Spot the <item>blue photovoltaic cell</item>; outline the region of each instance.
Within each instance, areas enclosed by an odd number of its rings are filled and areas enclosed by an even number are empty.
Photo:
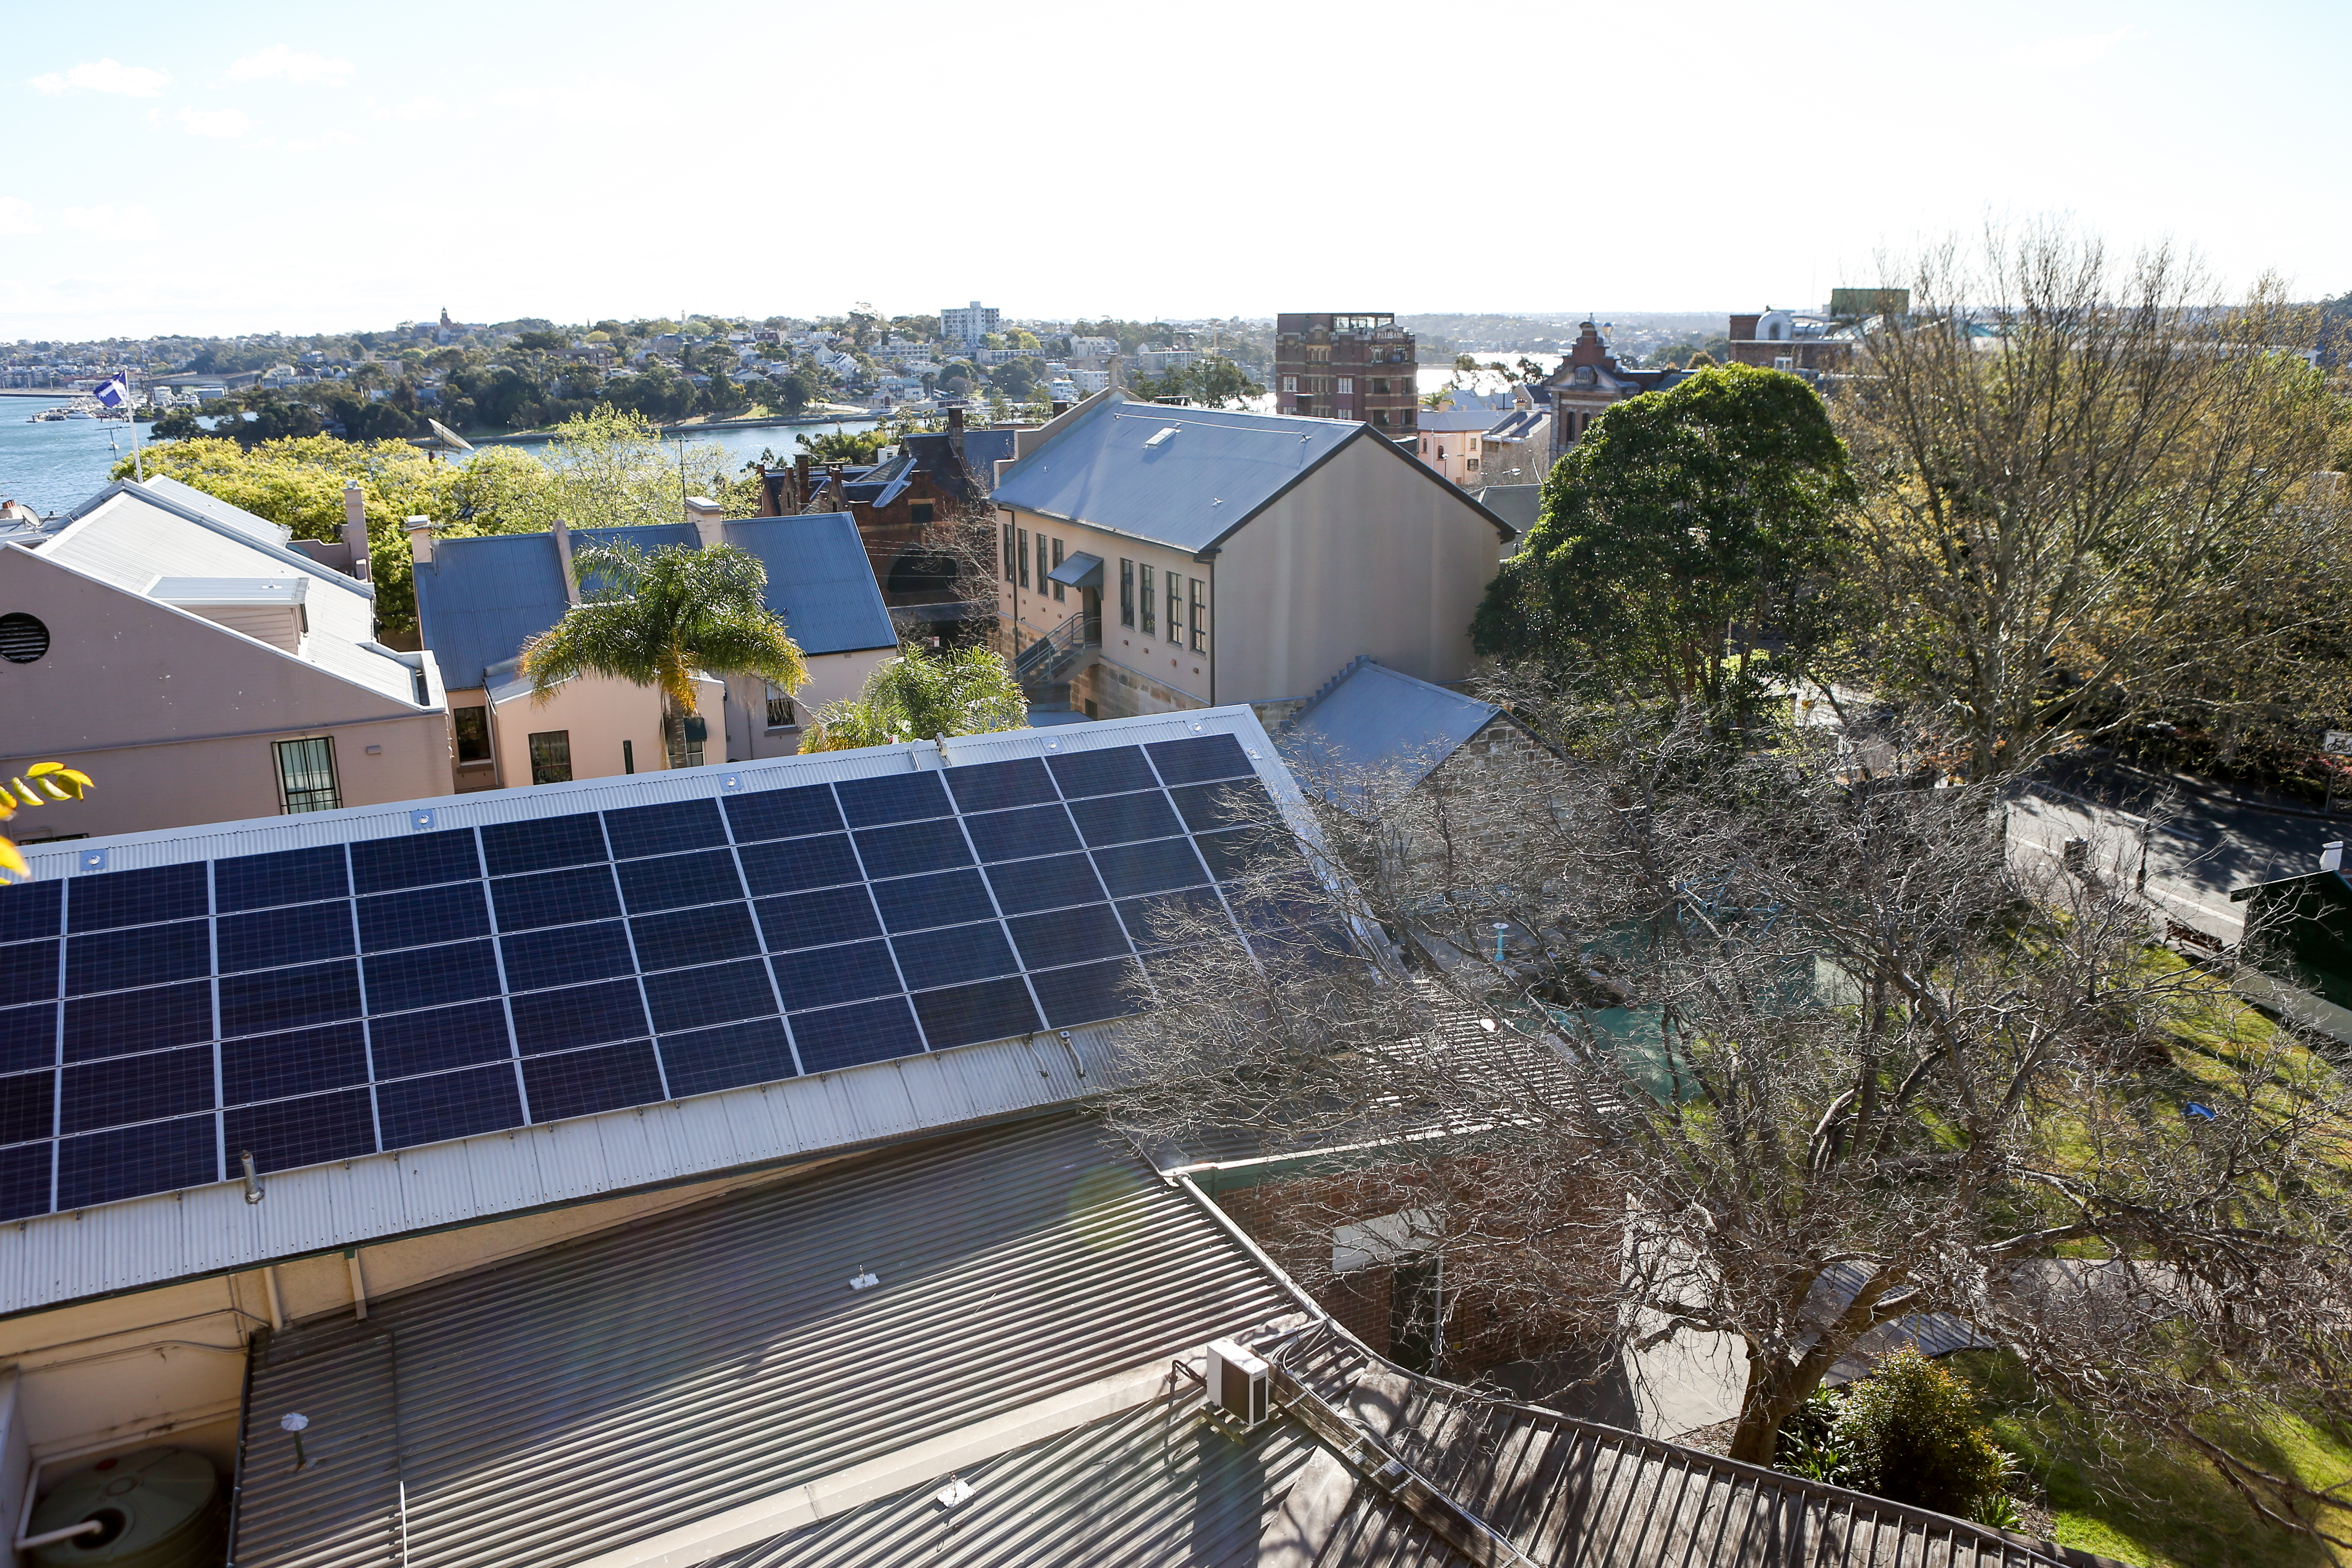
[[[1162,793],[1156,791],[1088,798],[1073,803],[1068,809],[1089,847],[1173,836],[1183,832],[1182,826]]]
[[[660,855],[726,844],[727,838],[716,801],[706,799],[659,804],[604,812],[606,834],[615,859]]]
[[[0,1145],[53,1136],[58,1077],[53,1069],[0,1077]]]
[[[615,981],[512,997],[510,1006],[518,1048],[526,1055],[650,1034],[636,981]]]
[[[67,994],[76,995],[194,978],[211,973],[211,922],[199,920],[124,929],[72,938],[67,942]]]
[[[1199,833],[1244,823],[1266,821],[1273,804],[1271,796],[1255,777],[1217,783],[1180,786],[1169,791],[1188,828]]]
[[[388,1079],[511,1058],[506,1007],[494,1001],[373,1020],[368,1030],[376,1079]]]
[[[502,1064],[380,1084],[375,1093],[383,1149],[394,1150],[522,1125],[523,1117],[512,1064]]]
[[[952,768],[943,775],[960,810],[969,813],[985,812],[1007,807],[1055,802],[1058,797],[1050,775],[1040,760],[1029,758]]]
[[[772,1014],[779,1010],[765,963],[756,959],[648,976],[643,984],[656,1032],[664,1033]]]
[[[345,847],[340,844],[261,855],[225,858],[213,863],[215,911],[225,913],[346,897],[350,893]]]
[[[348,960],[225,977],[219,982],[221,1029],[224,1036],[273,1032],[359,1016],[361,1009],[356,964]]]
[[[740,903],[729,903],[634,919],[630,921],[640,969],[649,972],[753,954],[761,951],[759,938],[747,906]]]
[[[252,1152],[257,1171],[268,1172],[373,1153],[376,1150],[373,1100],[365,1088],[229,1110],[224,1116],[228,1166],[233,1175],[240,1171],[242,1154]]]
[[[77,932],[196,917],[209,913],[207,866],[200,861],[187,864],[74,878],[68,903],[68,930]]]
[[[780,1019],[765,1018],[661,1037],[660,1053],[672,1095],[688,1096],[798,1076],[783,1024]]]
[[[1000,926],[992,921],[982,924],[959,926],[894,937],[892,943],[908,989],[925,989],[1016,973],[1020,968]]]
[[[0,1220],[16,1219],[49,1211],[54,1143],[44,1142],[25,1147],[0,1151]]]
[[[221,1179],[214,1117],[210,1113],[168,1121],[127,1127],[61,1140],[58,1145],[58,1207],[69,1210],[127,1197],[208,1184]]]
[[[224,917],[215,921],[218,967],[225,973],[347,956],[353,952],[353,935],[347,903],[300,905]]]
[[[221,1047],[222,1103],[231,1106],[364,1084],[370,1080],[366,1047],[361,1024],[349,1022],[311,1029],[226,1041]]]
[[[1197,837],[1196,843],[1213,876],[1219,881],[1227,881],[1261,868],[1269,868],[1286,854],[1286,847],[1276,842],[1274,829],[1257,826],[1245,826]]]
[[[215,1103],[212,1053],[209,1047],[198,1046],[65,1068],[59,1111],[60,1133],[68,1134],[212,1109]]]
[[[1233,928],[1215,890],[1210,888],[1199,887],[1125,900],[1118,908],[1130,937],[1140,947],[1189,942],[1202,939],[1203,923],[1212,924],[1221,934],[1231,935]]]
[[[845,825],[829,785],[819,784],[727,797],[724,805],[736,842],[746,843],[842,830]]]
[[[1132,1015],[1149,1006],[1149,995],[1136,965],[1129,960],[1089,964],[1034,973],[1031,978],[1049,1026],[1060,1028]]]
[[[1073,799],[1082,796],[1155,788],[1160,781],[1153,775],[1139,749],[1130,746],[1096,752],[1057,754],[1045,761],[1064,795]]]
[[[358,921],[362,952],[373,952],[487,935],[491,926],[480,882],[462,882],[357,900]]]
[[[804,1071],[819,1073],[859,1064],[922,1053],[924,1046],[904,996],[891,997],[815,1012],[793,1014],[789,1021]]]
[[[55,998],[58,993],[58,944],[54,940],[16,943],[0,948],[0,1006]]]
[[[824,1006],[842,1002],[863,999],[904,989],[886,942],[869,942],[776,957],[772,962],[776,983],[787,1010]]]
[[[1128,954],[1130,948],[1108,903],[1014,918],[1007,922],[1024,965],[1032,970]]]
[[[500,942],[508,989],[519,992],[633,973],[635,968],[625,927],[617,921],[587,925],[562,927],[502,937]]]
[[[0,898],[0,943],[34,938],[57,935],[60,932],[63,882],[58,881],[18,883],[8,888],[5,898]]]
[[[54,1004],[0,1011],[0,1072],[11,1072],[35,1067],[54,1065],[58,1058],[58,1011]]]
[[[613,918],[622,913],[610,868],[599,866],[504,879],[490,884],[499,931],[508,931]]]
[[[949,869],[971,863],[971,856],[956,818],[940,818],[862,831],[855,835],[860,857],[868,878],[882,878]]]
[[[616,866],[626,907],[632,914],[744,898],[731,852],[722,849],[621,862]]]
[[[866,888],[853,886],[761,900],[755,907],[770,951],[780,952],[879,936],[881,931]]]
[[[1033,1032],[1041,1026],[1025,984],[1018,976],[919,994],[912,999],[925,1036],[933,1050]]]
[[[965,819],[972,842],[983,861],[996,861],[1076,851],[1081,847],[1067,809],[1058,804],[1051,806],[992,813]]]
[[[473,879],[482,875],[472,830],[461,829],[355,843],[350,847],[355,891],[364,894]]]
[[[857,827],[949,815],[950,803],[935,773],[908,773],[840,782],[835,787],[849,826]]]
[[[1242,746],[1231,734],[1218,733],[1151,743],[1145,747],[1162,779],[1171,785],[1253,774],[1253,767]]]
[[[1189,841],[1181,838],[1124,846],[1095,851],[1092,856],[1112,897],[1122,898],[1202,882],[1208,879]]]
[[[873,895],[886,928],[894,932],[993,918],[995,911],[979,872],[967,869],[872,883]]]
[[[211,982],[194,982],[81,999],[66,1003],[63,1033],[65,1060],[77,1061],[205,1040],[213,1035],[213,986]]]
[[[660,1101],[665,1094],[650,1042],[632,1042],[526,1059],[521,1067],[532,1121],[542,1122]]]
[[[1087,858],[1084,854],[991,866],[986,872],[1000,904],[1007,915],[1061,906],[1100,901],[1106,894]]]
[[[860,870],[846,835],[833,835],[746,846],[740,852],[746,882],[754,896],[809,889],[860,881]]]
[[[371,1015],[402,1012],[497,995],[501,988],[494,944],[486,939],[370,956],[363,961],[367,1006]]]
[[[563,816],[489,826],[481,828],[482,848],[488,873],[494,878],[603,861],[608,858],[600,816],[592,812]]]

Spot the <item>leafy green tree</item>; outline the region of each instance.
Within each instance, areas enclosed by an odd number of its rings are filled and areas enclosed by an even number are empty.
[[[1955,1374],[1908,1346],[1884,1360],[1845,1393],[1829,1426],[1828,1444],[1840,1456],[1846,1483],[1890,1500],[1966,1518],[1999,1489],[2007,1469],[2005,1456],[1981,1426],[1972,1390]]]
[[[594,673],[656,689],[670,714],[695,712],[695,674],[759,676],[790,692],[806,682],[805,664],[783,621],[764,605],[765,568],[755,555],[728,545],[705,548],[667,546],[646,554],[628,545],[584,545],[575,552],[574,568],[583,596],[556,625],[527,641],[520,668],[532,681],[535,700],[542,700],[559,683]]]
[[[1762,668],[1755,651],[1765,630],[1810,637],[1833,635],[1835,619],[1821,592],[1843,557],[1835,521],[1855,493],[1843,447],[1813,391],[1800,378],[1780,372],[1732,365],[1619,404],[1598,419],[1546,480],[1542,512],[1526,544],[1492,583],[1472,627],[1478,651],[1587,674],[1619,697],[1693,702],[1726,721],[1754,701]]]
[[[803,752],[853,749],[951,735],[981,733],[1024,728],[1026,721],[1026,700],[1002,657],[985,648],[967,647],[937,654],[908,647],[869,677],[857,698],[825,705],[816,712],[803,736]]]

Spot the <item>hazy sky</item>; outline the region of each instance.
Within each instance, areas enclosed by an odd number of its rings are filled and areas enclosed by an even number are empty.
[[[465,321],[676,313],[820,314],[866,300],[895,314],[980,299],[1020,316],[1265,315],[1281,309],[1434,310],[1706,310],[1818,303],[1834,283],[1875,281],[1874,254],[1997,217],[2063,213],[2120,242],[2166,236],[2195,245],[2233,283],[2276,268],[2305,297],[2352,289],[2352,143],[2340,102],[2352,5],[2332,3],[1581,4],[926,5],[526,3],[7,5],[2,33],[14,154],[0,171],[0,337],[365,328],[449,310]]]

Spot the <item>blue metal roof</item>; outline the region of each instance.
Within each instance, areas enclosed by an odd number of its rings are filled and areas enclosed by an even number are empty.
[[[1355,423],[1138,403],[1115,395],[1096,405],[1007,471],[992,498],[995,503],[1063,519],[1192,552],[1207,549],[1244,522],[1368,427]]]
[[[1016,430],[967,428],[962,434],[962,463],[982,494],[986,495],[994,485],[996,461],[1013,459],[1016,455]]]
[[[1279,731],[1278,742],[1287,762],[1304,777],[1343,788],[1346,775],[1398,769],[1417,784],[1496,715],[1501,709],[1359,658]]]
[[[524,533],[440,540],[433,562],[415,572],[418,621],[425,645],[433,650],[450,689],[483,687],[488,668],[514,658],[529,637],[555,625],[568,608],[560,561],[550,533]],[[897,639],[854,522],[847,513],[824,513],[796,517],[734,521],[725,524],[725,541],[757,556],[769,573],[765,597],[805,654],[822,654],[894,647]],[[679,523],[572,531],[574,552],[591,544],[628,544],[645,552],[696,542],[694,528]]]

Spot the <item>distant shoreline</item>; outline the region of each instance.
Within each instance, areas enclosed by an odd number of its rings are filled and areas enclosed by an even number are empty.
[[[888,416],[870,410],[844,411],[791,416],[768,416],[659,426],[659,433],[664,437],[748,428],[825,425],[856,421],[878,421]],[[551,427],[546,429],[465,437],[474,446],[545,442],[555,437],[560,430]]]

